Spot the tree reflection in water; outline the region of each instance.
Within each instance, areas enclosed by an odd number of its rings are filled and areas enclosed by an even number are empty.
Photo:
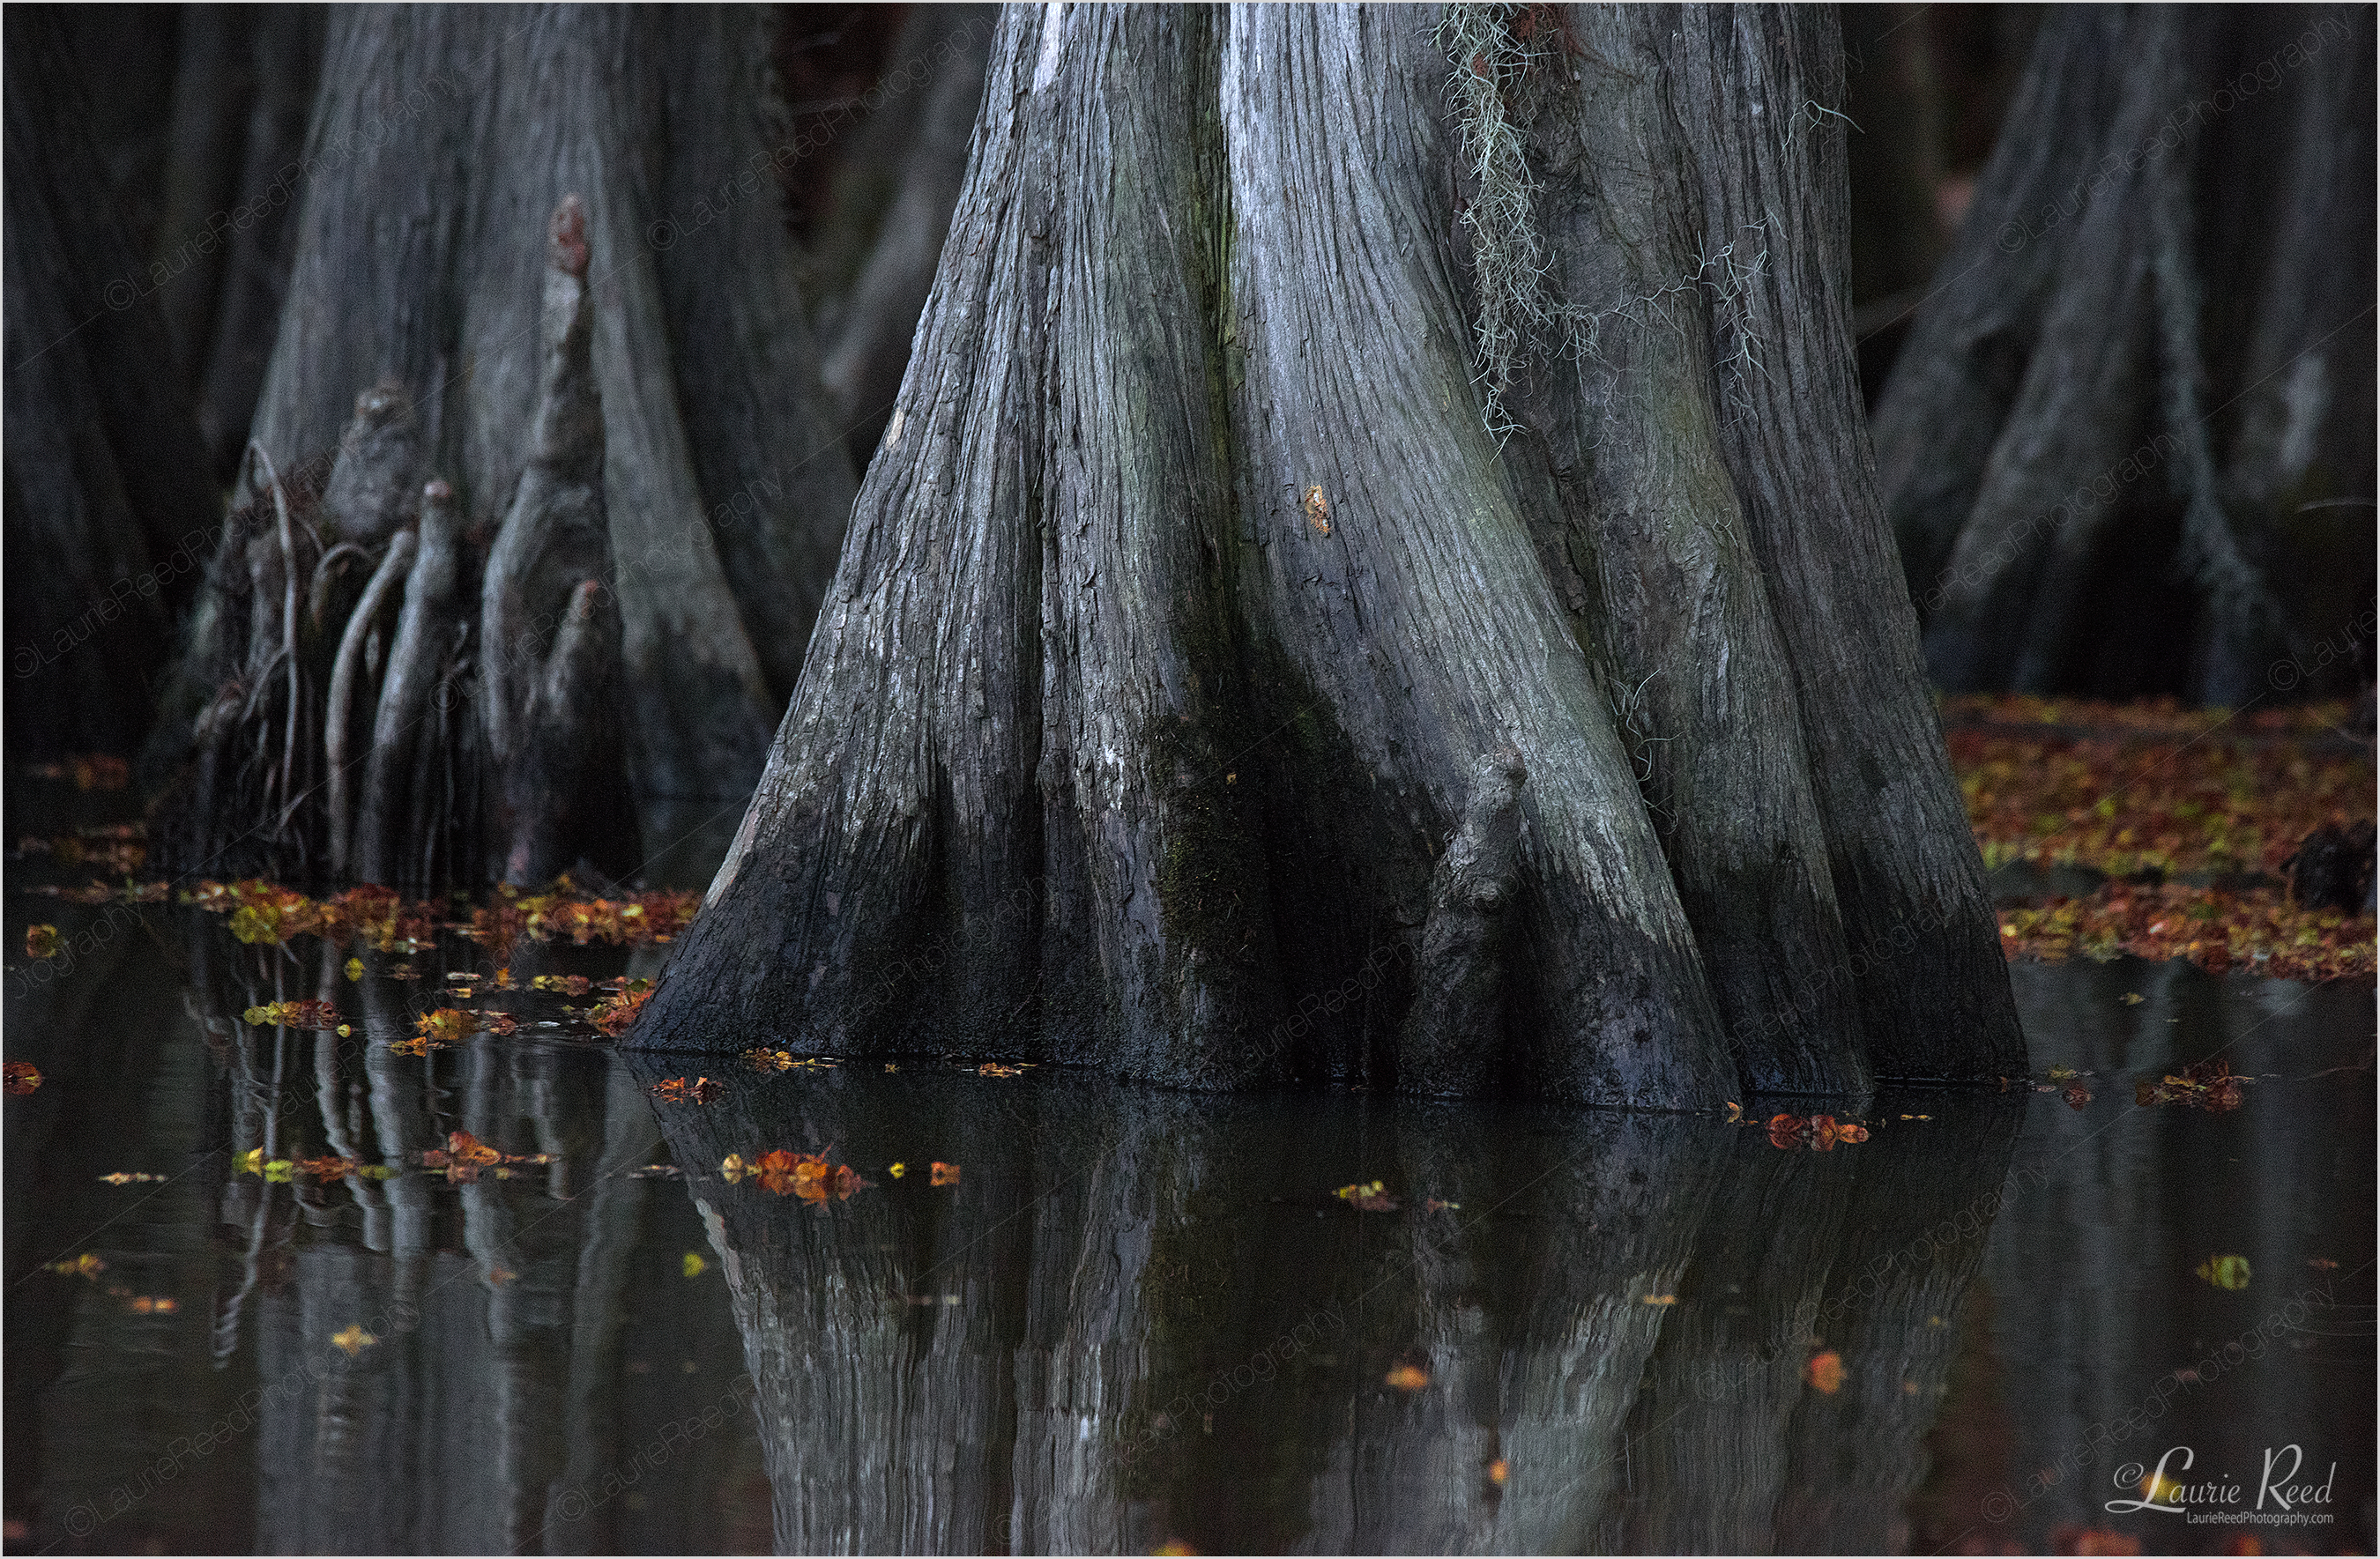
[[[1143,1551],[1176,1540],[1208,1552],[1887,1550],[1915,1480],[1951,1356],[1955,1316],[2012,1152],[2020,1108],[1971,1099],[1924,1133],[1894,1130],[1830,1154],[1776,1149],[1760,1131],[1691,1120],[1316,1099],[1220,1099],[1116,1088],[1054,1075],[996,1082],[945,1070],[885,1076],[853,1070],[743,1084],[718,1104],[662,1108],[672,1152],[689,1169],[780,1146],[867,1166],[942,1159],[962,1165],[960,1185],[935,1189],[918,1172],[821,1206],[713,1178],[691,1186],[723,1266],[756,1393],[782,1552]],[[1357,1213],[1327,1188],[1378,1177],[1403,1202],[1396,1212]],[[1845,1384],[1830,1396],[1805,1384],[1805,1364],[1823,1348],[1841,1355]]]

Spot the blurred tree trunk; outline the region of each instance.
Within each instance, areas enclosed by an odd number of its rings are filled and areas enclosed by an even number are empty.
[[[293,177],[292,255],[234,526],[193,620],[163,745],[185,762],[168,851],[180,864],[298,874],[374,865],[395,880],[482,878],[468,846],[443,857],[426,842],[482,796],[492,870],[527,881],[586,856],[621,869],[723,829],[760,771],[770,733],[797,672],[851,498],[852,473],[819,370],[773,171],[787,149],[769,139],[766,13],[742,9],[353,8],[332,14],[310,124]],[[563,755],[515,760],[501,717],[534,695],[575,723]],[[554,312],[565,249],[574,253],[581,301]],[[545,810],[568,815],[528,847],[515,826]],[[577,236],[549,237],[548,217],[577,196]],[[519,571],[525,592],[498,610],[494,571]],[[553,357],[568,330],[584,329],[582,370]],[[419,495],[435,479],[451,494],[434,520]],[[304,602],[294,627],[271,597]],[[286,695],[264,685],[296,664]],[[516,534],[508,514],[544,505]],[[370,840],[395,840],[375,864]]]
[[[29,8],[6,18],[5,454],[9,672],[7,745],[18,756],[75,751],[133,752],[153,716],[152,687],[167,659],[175,614],[191,598],[213,545],[220,502],[208,478],[201,442],[172,373],[167,332],[138,250],[117,218],[73,18],[58,8]]]
[[[2216,705],[2348,688],[2371,675],[2374,382],[2374,26],[2370,11],[2342,7],[2062,7],[2044,22],[2024,81],[1939,284],[1919,314],[1876,418],[1880,473],[1936,679],[1954,689],[2182,695]]]
[[[1714,1106],[1742,1088],[1855,1092],[1876,1074],[1989,1078],[2023,1064],[1993,914],[1940,743],[1871,471],[1849,340],[1839,40],[1831,15],[1793,11],[1008,9],[994,49],[970,170],[906,381],[860,497],[817,640],[757,802],[636,1036],[659,1049],[779,1045],[846,1056],[955,1047],[1046,1057],[1178,1084],[1230,1087],[1304,1075],[1444,1094],[1503,1087],[1580,1102]]]

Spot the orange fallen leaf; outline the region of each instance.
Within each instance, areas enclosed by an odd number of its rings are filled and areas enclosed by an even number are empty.
[[[1410,1363],[1402,1363],[1390,1370],[1385,1378],[1385,1384],[1393,1388],[1410,1394],[1425,1390],[1430,1383],[1430,1375],[1427,1370]]]
[[[690,1082],[683,1077],[674,1077],[653,1085],[649,1092],[659,1102],[709,1105],[723,1093],[723,1086],[705,1075]]]
[[[56,928],[54,925],[29,925],[26,934],[26,950],[29,957],[35,960],[45,960],[55,957],[60,949]]]
[[[30,1094],[40,1087],[43,1080],[40,1069],[31,1063],[23,1061],[10,1061],[0,1067],[0,1086],[5,1086],[6,1093],[11,1095]]]
[[[78,1275],[95,1280],[99,1273],[105,1271],[107,1263],[94,1254],[87,1252],[76,1257],[52,1263],[50,1270],[63,1275]]]
[[[1494,1487],[1500,1489],[1504,1487],[1509,1479],[1509,1462],[1502,1457],[1489,1462],[1487,1471],[1488,1479]]]
[[[457,1130],[449,1134],[446,1151],[450,1164],[472,1167],[487,1166],[504,1163],[504,1155],[499,1151],[483,1143],[468,1131]]]
[[[127,1309],[134,1314],[170,1314],[177,1312],[178,1301],[171,1297],[135,1296],[127,1301]]]
[[[613,1038],[623,1035],[634,1022],[641,1009],[650,997],[653,988],[650,982],[637,979],[614,995],[607,997],[589,1012],[589,1021],[600,1030]]]
[[[376,1345],[379,1339],[362,1328],[359,1323],[352,1323],[332,1335],[330,1341],[351,1358],[358,1356],[365,1348]]]
[[[475,1014],[453,1008],[440,1008],[417,1019],[417,1026],[422,1037],[440,1044],[455,1044],[480,1030],[480,1025]]]
[[[1823,1394],[1832,1395],[1840,1391],[1844,1380],[1844,1368],[1840,1353],[1832,1349],[1815,1355],[1805,1365],[1805,1377],[1812,1387]]]
[[[934,1187],[953,1186],[961,1181],[961,1166],[935,1161],[930,1165],[929,1182]]]

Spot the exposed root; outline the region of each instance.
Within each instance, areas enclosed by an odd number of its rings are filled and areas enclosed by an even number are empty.
[[[585,219],[574,196],[555,213],[546,304],[547,359],[527,464],[503,527],[484,558],[473,554],[454,491],[443,480],[422,481],[423,449],[407,387],[386,382],[363,393],[319,495],[284,480],[263,450],[253,450],[260,496],[239,513],[209,579],[201,620],[220,626],[193,648],[190,673],[218,690],[202,712],[158,831],[164,854],[188,869],[305,880],[318,871],[419,888],[481,883],[492,864],[514,883],[540,882],[573,865],[604,804],[623,795],[605,714],[620,651],[602,494],[603,424],[590,360]],[[481,793],[497,802],[495,819],[482,820]]]

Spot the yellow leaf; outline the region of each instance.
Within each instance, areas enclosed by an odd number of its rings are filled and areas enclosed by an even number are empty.
[[[721,1174],[727,1183],[734,1184],[739,1182],[748,1171],[746,1162],[736,1154],[730,1154],[721,1163]]]
[[[1420,1367],[1405,1362],[1390,1370],[1385,1377],[1385,1384],[1396,1389],[1408,1393],[1415,1393],[1427,1388],[1430,1380],[1428,1372]]]
[[[262,1174],[263,1150],[260,1147],[237,1155],[234,1161],[235,1169],[239,1173],[253,1174]]]
[[[1839,1351],[1828,1350],[1814,1356],[1805,1365],[1805,1376],[1812,1387],[1822,1394],[1832,1395],[1840,1391],[1844,1381],[1844,1367]]]
[[[352,1323],[333,1335],[330,1340],[351,1358],[358,1356],[365,1348],[376,1345],[378,1338],[357,1323]]]
[[[903,1178],[906,1171],[905,1162],[897,1162],[890,1166],[889,1170],[890,1175],[895,1178]]]
[[[1672,1306],[1678,1303],[1678,1298],[1673,1294],[1650,1294],[1644,1297],[1642,1302],[1657,1306]]]
[[[709,1264],[701,1255],[693,1251],[686,1251],[682,1258],[682,1269],[684,1276],[690,1279],[698,1277],[706,1270]]]
[[[2244,1290],[2250,1286],[2251,1271],[2247,1257],[2236,1254],[2212,1255],[2195,1270],[2195,1275],[2214,1287],[2231,1291]]]
[[[345,975],[351,983],[360,981],[365,972],[365,968],[359,957],[352,956],[344,964]]]

